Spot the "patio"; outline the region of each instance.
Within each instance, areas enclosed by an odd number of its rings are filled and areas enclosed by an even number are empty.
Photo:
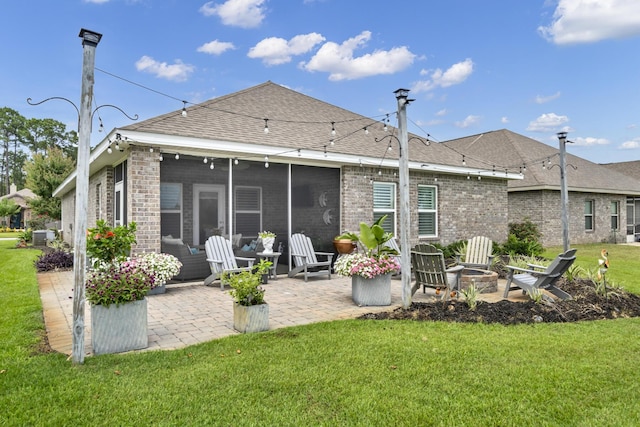
[[[222,292],[218,286],[206,287],[199,281],[168,285],[166,294],[148,296],[148,315],[149,347],[143,351],[177,349],[239,333],[233,329],[232,300],[227,291]],[[341,319],[354,318],[366,313],[392,310],[402,305],[401,280],[392,280],[392,306],[374,307],[357,307],[351,299],[351,278],[332,276],[331,281],[324,278],[310,278],[306,284],[302,278],[289,278],[282,275],[276,280],[270,280],[266,286],[266,300],[270,306],[270,329]],[[38,273],[38,280],[48,340],[53,350],[70,355],[72,351],[73,271]],[[87,302],[85,309],[85,350],[87,355],[92,355],[90,325],[91,310]],[[499,280],[497,292],[482,294],[479,299],[492,302],[502,299],[505,281]],[[413,301],[428,301],[435,297],[434,291],[428,289],[425,295],[420,289],[414,296]],[[523,301],[527,298],[518,292],[513,292],[509,299]]]

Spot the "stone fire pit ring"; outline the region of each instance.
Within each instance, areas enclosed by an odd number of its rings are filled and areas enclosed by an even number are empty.
[[[498,274],[497,272],[475,268],[463,268],[460,280],[460,290],[466,290],[474,282],[476,287],[480,293],[490,293],[497,292]]]

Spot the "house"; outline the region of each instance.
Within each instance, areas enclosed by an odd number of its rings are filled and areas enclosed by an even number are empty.
[[[211,234],[234,235],[238,250],[248,245],[262,229],[277,233],[275,247],[287,248],[288,236],[296,232],[304,232],[313,239],[316,250],[333,250],[332,239],[345,230],[357,231],[361,220],[370,223],[382,215],[390,215],[384,225],[387,230],[398,233],[399,211],[398,143],[397,130],[391,123],[394,113],[371,119],[270,82],[185,108],[129,125],[114,130],[91,151],[88,220],[89,227],[100,217],[115,225],[135,221],[138,226],[136,251],[159,251],[162,236],[172,236],[193,247],[202,246]],[[507,239],[507,191],[509,182],[523,179],[517,170],[496,175],[483,164],[465,165],[460,154],[446,146],[409,134],[409,146],[411,242],[432,241],[446,244],[480,234],[499,242]],[[62,198],[62,225],[65,237],[73,235],[75,186],[75,171],[56,189],[54,196]]]
[[[626,210],[626,227],[627,241],[640,241],[640,197],[629,196],[627,197]],[[633,178],[640,182],[640,161],[629,161],[625,162],[603,164],[601,165],[615,171],[624,174]]]
[[[29,226],[27,222],[31,220],[32,214],[31,209],[28,204],[28,200],[38,197],[29,189],[23,188],[25,189],[18,190],[14,184],[11,183],[9,193],[0,197],[0,200],[10,200],[17,204],[20,208],[20,212],[19,213],[8,218],[0,218],[0,226],[5,226],[14,229],[23,229]]]
[[[447,141],[443,144],[463,153],[469,158],[491,163],[521,168],[523,180],[508,180],[508,222],[520,222],[526,218],[537,224],[542,235],[542,245],[547,246],[562,244],[559,149],[504,129]],[[640,177],[633,177],[567,153],[566,158],[566,173],[568,193],[569,239],[571,243],[593,243],[609,241],[621,242],[626,240],[629,232],[632,240],[634,231],[626,229],[628,210],[628,200],[637,200],[640,195]]]

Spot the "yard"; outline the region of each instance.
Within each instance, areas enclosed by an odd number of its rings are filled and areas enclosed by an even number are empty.
[[[73,366],[64,355],[44,352],[41,305],[32,261],[40,252],[28,249],[12,250],[14,242],[0,241],[1,294],[5,304],[0,316],[0,391],[0,425],[462,425],[635,425],[640,416],[640,375],[636,367],[640,364],[640,318],[511,326],[438,322],[345,320],[274,330],[270,332],[229,337],[179,350],[87,357],[83,366]],[[634,273],[640,269],[640,247],[608,245],[611,263],[610,278],[632,292],[640,293],[640,284],[634,280]],[[601,245],[578,247],[578,264],[591,268],[596,265]],[[560,250],[551,247],[547,256],[555,256]]]

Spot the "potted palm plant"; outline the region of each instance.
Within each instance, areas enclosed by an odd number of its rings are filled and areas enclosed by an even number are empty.
[[[269,306],[264,300],[264,296],[265,290],[261,287],[263,274],[267,274],[272,262],[262,259],[259,263],[254,266],[252,270],[235,273],[231,272],[225,272],[221,278],[223,282],[231,287],[230,294],[234,300],[234,329],[240,332],[257,332],[264,331],[269,329]]]

